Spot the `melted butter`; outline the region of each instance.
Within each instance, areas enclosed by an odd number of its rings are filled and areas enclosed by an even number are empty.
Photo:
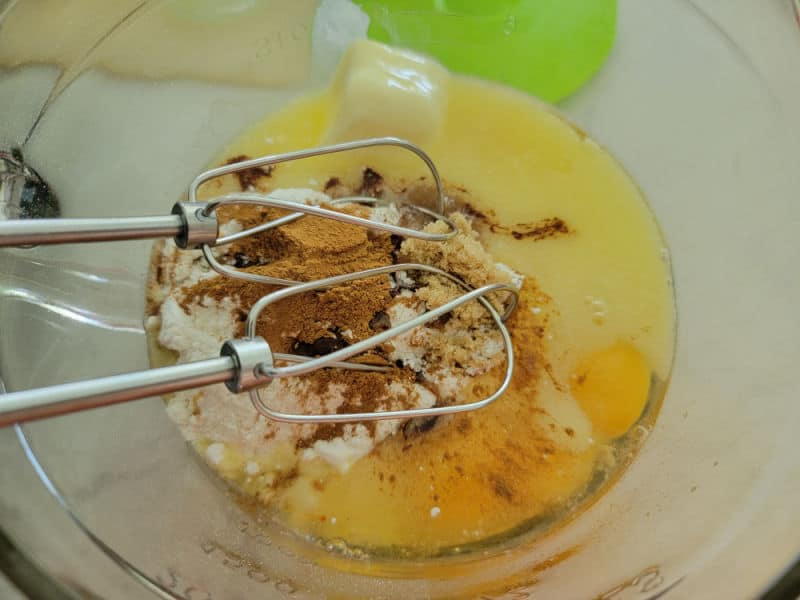
[[[616,161],[591,139],[530,97],[473,79],[451,77],[443,81],[446,106],[437,131],[423,146],[448,182],[465,188],[469,204],[509,229],[556,216],[564,220],[572,233],[547,240],[520,239],[487,230],[482,238],[496,259],[527,275],[537,285],[526,288],[513,334],[517,340],[521,329],[546,322],[544,344],[522,348],[519,360],[536,363],[529,369],[518,367],[513,387],[495,403],[480,411],[441,420],[431,431],[408,440],[398,433],[342,475],[318,460],[299,462],[300,475],[273,498],[285,523],[303,534],[382,552],[433,554],[476,544],[574,514],[600,474],[610,483],[628,462],[636,443],[618,439],[645,410],[642,424],[649,425],[655,417],[664,386],[649,384],[668,380],[673,348],[674,310],[669,270],[660,232],[638,188]],[[335,88],[298,101],[252,128],[222,152],[221,160],[238,155],[258,156],[319,145],[335,130],[341,92]],[[365,164],[391,179],[413,181],[427,173],[417,159],[395,150],[382,148],[279,165],[270,179],[272,187],[322,187],[330,175],[356,185]],[[616,369],[617,377],[586,379],[580,390],[575,384],[582,374]],[[396,118],[385,132],[371,122],[372,135],[404,135]],[[241,480],[247,492],[257,494],[257,482]],[[481,385],[493,384],[490,375]]]

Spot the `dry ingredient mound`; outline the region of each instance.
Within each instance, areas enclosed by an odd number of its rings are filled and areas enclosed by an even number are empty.
[[[459,402],[458,393],[466,381],[504,364],[503,340],[488,312],[475,301],[351,360],[395,367],[385,374],[329,368],[299,377],[279,379],[260,391],[266,403],[276,410],[295,413],[373,411],[428,407]],[[167,400],[167,410],[186,438],[204,452],[207,460],[231,480],[247,480],[264,501],[292,475],[299,461],[322,459],[343,472],[404,424],[400,420],[330,425],[294,425],[268,420],[253,409],[247,394],[233,395],[219,385],[175,394]],[[523,278],[506,267],[495,263],[480,242],[467,215],[455,211],[448,216],[458,227],[458,235],[445,243],[400,238],[324,218],[310,216],[213,250],[219,261],[248,272],[302,281],[308,281],[383,265],[411,262],[429,264],[455,275],[475,287],[502,281],[520,286]],[[274,352],[322,356],[439,306],[464,292],[456,283],[433,274],[408,270],[294,296],[268,306],[257,323],[257,334],[265,338]],[[221,276],[210,269],[198,251],[181,251],[170,241],[155,246],[149,288],[147,330],[158,341],[157,356],[171,355],[180,362],[216,356],[224,340],[243,335],[249,307],[276,287]],[[271,189],[271,197],[319,205],[389,223],[406,224],[408,217],[394,203],[373,208],[356,204],[330,205],[331,195],[307,189]],[[223,236],[284,215],[286,211],[252,206],[227,206],[218,211]],[[423,228],[431,232],[447,231],[445,222],[430,222]],[[345,190],[337,179],[335,196],[366,192],[362,189]],[[500,311],[505,298],[499,294],[491,300]]]

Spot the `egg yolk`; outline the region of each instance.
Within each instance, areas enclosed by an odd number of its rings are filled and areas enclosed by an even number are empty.
[[[650,386],[651,370],[643,356],[632,344],[624,342],[617,343],[585,358],[579,362],[571,378],[572,393],[591,421],[596,435],[609,439],[616,438],[626,433],[641,415],[646,403]]]

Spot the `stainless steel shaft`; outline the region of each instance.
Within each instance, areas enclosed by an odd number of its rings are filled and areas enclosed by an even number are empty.
[[[124,402],[232,380],[237,376],[238,371],[235,357],[223,356],[218,358],[82,381],[5,394],[0,394],[0,427]]]
[[[0,221],[0,247],[54,244],[98,242],[175,237],[184,232],[184,221],[180,215],[116,218],[39,219]]]
[[[196,388],[216,383],[224,383],[233,392],[242,392],[266,383],[271,379],[260,372],[265,366],[271,367],[275,360],[293,363],[310,362],[312,358],[273,352],[262,337],[231,339],[222,346],[221,357],[166,367],[4,394],[0,393],[0,427],[155,396]],[[329,366],[354,370],[379,372],[386,371],[388,367],[336,361]]]

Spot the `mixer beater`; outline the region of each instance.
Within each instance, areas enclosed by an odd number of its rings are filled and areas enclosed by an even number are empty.
[[[443,243],[457,234],[456,224],[444,216],[445,198],[441,178],[432,160],[418,146],[399,138],[386,137],[354,141],[241,161],[212,169],[197,176],[190,185],[187,202],[176,202],[170,216],[133,217],[104,219],[53,219],[0,221],[0,247],[167,238],[173,237],[178,248],[200,250],[210,267],[225,277],[285,287],[261,297],[250,309],[246,321],[246,336],[225,341],[219,357],[158,368],[0,395],[0,427],[223,382],[232,393],[248,392],[255,409],[267,418],[288,423],[334,423],[427,417],[479,409],[499,398],[511,382],[514,360],[510,335],[504,323],[516,305],[518,290],[512,285],[497,282],[474,289],[457,277],[430,264],[400,263],[304,282],[251,273],[219,262],[211,249],[287,224],[308,214],[407,238]],[[276,378],[302,375],[325,367],[367,371],[387,371],[393,368],[347,361],[416,327],[432,321],[470,301],[480,302],[501,334],[505,355],[505,374],[496,391],[474,402],[411,409],[327,414],[294,414],[271,409],[262,399],[258,390]],[[378,146],[394,146],[413,153],[427,165],[436,188],[436,211],[408,203],[401,207],[427,218],[444,222],[449,231],[438,233],[372,220],[314,205],[290,201],[255,192],[232,193],[204,202],[197,201],[198,187],[211,179],[244,170],[322,155]],[[408,271],[425,272],[454,282],[465,291],[460,296],[400,324],[328,354],[316,357],[273,352],[265,339],[256,335],[256,323],[266,307],[294,295],[348,284],[353,281]],[[247,205],[288,210],[289,214],[220,238],[216,210],[231,205]],[[367,196],[350,196],[330,201],[331,205],[347,204],[380,205],[383,200]],[[503,291],[508,297],[502,315],[486,297]]]

